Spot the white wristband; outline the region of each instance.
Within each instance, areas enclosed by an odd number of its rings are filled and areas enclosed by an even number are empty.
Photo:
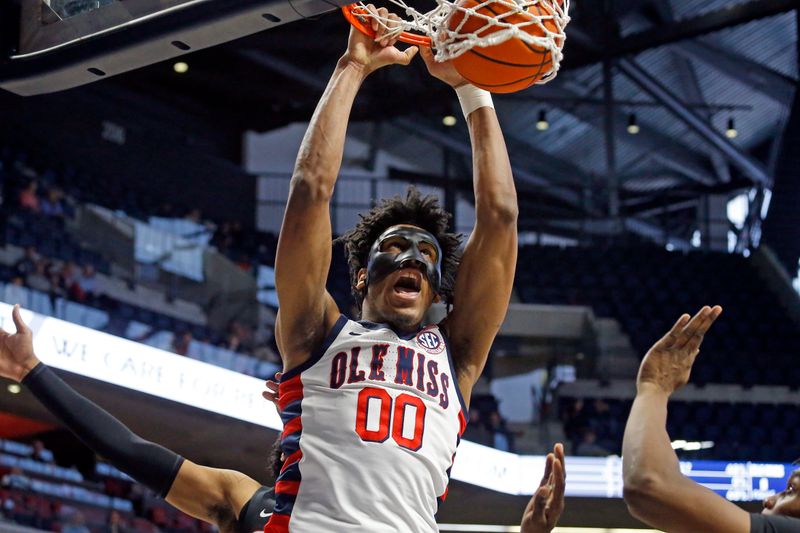
[[[471,84],[466,84],[455,89],[458,98],[465,118],[469,116],[475,110],[482,107],[494,107],[491,95],[488,91],[478,88]]]

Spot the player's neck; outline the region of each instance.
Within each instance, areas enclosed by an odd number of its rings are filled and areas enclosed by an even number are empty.
[[[418,321],[414,323],[409,323],[403,320],[397,320],[396,317],[388,317],[374,311],[366,303],[362,309],[361,320],[379,324],[385,324],[391,327],[391,329],[397,333],[406,334],[413,333],[419,330],[422,324],[422,321]]]

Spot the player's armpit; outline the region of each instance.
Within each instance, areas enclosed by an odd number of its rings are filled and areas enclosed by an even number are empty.
[[[668,479],[643,473],[632,482],[628,480],[625,485],[625,500],[631,514],[651,526],[669,533],[750,533],[750,515],[737,506],[711,491],[678,473]]]
[[[185,460],[166,498],[169,503],[183,512],[198,519],[217,525],[223,533],[236,531],[235,527],[240,511],[261,486],[258,482],[240,472],[206,467]]]
[[[479,378],[485,365],[489,351],[506,315],[511,294],[516,263],[517,248],[516,229],[509,229],[502,235],[477,226],[466,247],[458,273],[454,295],[453,308],[443,325],[447,333],[458,377],[458,383],[464,399],[468,404],[472,388]]]

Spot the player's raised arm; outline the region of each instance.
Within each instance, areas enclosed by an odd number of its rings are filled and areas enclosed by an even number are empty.
[[[80,394],[62,380],[48,367],[39,361],[34,352],[31,331],[21,319],[19,306],[15,306],[12,316],[17,330],[13,335],[0,329],[0,376],[20,382],[30,390],[36,398],[89,448],[106,459],[117,468],[161,496],[178,509],[197,518],[216,525],[225,533],[234,531],[241,509],[261,486],[258,482],[240,472],[216,469],[198,465],[159,445],[141,438],[110,414]]]
[[[300,148],[291,182],[288,201],[278,243],[276,259],[276,284],[280,305],[276,334],[286,370],[302,364],[315,346],[319,344],[338,318],[339,311],[325,287],[331,257],[332,235],[329,206],[340,167],[351,108],[361,84],[371,72],[390,64],[408,64],[418,49],[412,47],[403,52],[394,47],[394,40],[383,38],[386,30],[375,21],[374,28],[378,33],[376,41],[351,28],[347,51],[340,59],[318,104]],[[389,16],[383,8],[382,16]]]
[[[704,335],[722,311],[719,307],[704,307],[691,320],[688,315],[682,316],[669,332],[650,349],[642,362],[637,380],[637,393],[626,427],[623,443],[624,496],[631,514],[651,526],[667,532],[746,533],[750,531],[750,517],[745,511],[684,476],[680,471],[678,458],[671,446],[666,429],[668,399],[673,392],[686,383]]]
[[[478,380],[485,365],[490,347],[505,317],[513,286],[517,256],[517,227],[518,203],[511,168],[502,132],[488,92],[475,88],[460,76],[450,62],[440,63],[435,62],[429,49],[423,49],[422,55],[432,75],[444,81],[456,89],[469,125],[473,156],[476,223],[461,260],[454,289],[453,308],[445,324],[452,348],[460,388],[467,403],[474,383]]]

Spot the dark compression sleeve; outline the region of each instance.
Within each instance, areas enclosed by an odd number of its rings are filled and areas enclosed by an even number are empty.
[[[756,514],[751,514],[751,533],[796,533],[800,532],[800,519],[785,516]]]
[[[168,493],[183,461],[179,455],[157,444],[144,440],[103,409],[79,394],[56,375],[49,367],[41,363],[28,373],[22,382],[50,412],[54,414],[58,419],[92,450],[109,461],[112,465],[155,492],[163,499]]]

